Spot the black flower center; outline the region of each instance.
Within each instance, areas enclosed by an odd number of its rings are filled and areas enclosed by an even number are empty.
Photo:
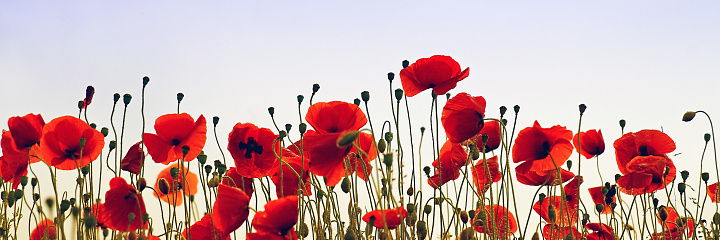
[[[252,158],[252,154],[254,153],[258,154],[262,154],[263,150],[263,146],[259,145],[259,143],[255,141],[254,137],[249,137],[246,142],[239,142],[238,146],[240,150],[245,150],[244,158],[248,159]]]
[[[173,139],[172,142],[173,145],[176,146],[180,144],[180,140],[178,139]]]
[[[640,156],[649,156],[648,150],[646,145],[645,147],[644,145],[642,146],[640,146],[638,150],[640,154]]]
[[[540,153],[538,155],[538,159],[543,159],[547,157],[548,157],[549,154],[551,149],[550,150],[550,146],[549,142],[546,141],[542,143],[542,149]]]
[[[77,150],[73,149],[65,149],[66,154],[66,158],[72,159],[76,159],[80,158],[80,157]]]

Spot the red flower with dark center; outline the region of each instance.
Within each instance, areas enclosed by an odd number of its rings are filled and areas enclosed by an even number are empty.
[[[334,101],[330,102],[321,102],[315,103],[309,107],[308,111],[305,118],[308,124],[319,134],[336,133],[348,131],[357,131],[367,123],[367,119],[365,115],[357,105],[339,101]]]
[[[662,156],[666,157],[666,154],[674,151],[676,147],[674,141],[666,134],[657,130],[642,130],[634,133],[630,132],[625,134],[614,142],[615,153],[618,167],[622,174],[629,174],[628,166],[630,161],[639,156]]]
[[[286,236],[298,221],[298,197],[294,195],[284,197],[270,201],[265,204],[265,211],[258,211],[253,218],[252,225],[258,232],[265,232],[280,236]]]
[[[183,239],[191,239],[214,240],[231,240],[229,232],[227,233],[220,230],[216,227],[218,226],[213,223],[213,220],[210,214],[205,214],[201,219],[201,220],[195,223],[189,228],[185,229],[182,233]]]
[[[570,141],[572,137],[572,131],[568,130],[564,127],[556,125],[550,128],[542,128],[539,123],[535,120],[533,127],[529,127],[524,129],[519,132],[512,150],[513,163],[521,163],[518,167],[525,165],[533,165],[524,167],[528,169],[532,168],[533,171],[541,171],[554,170],[562,166],[572,153],[573,147]]]
[[[43,220],[37,224],[36,228],[31,231],[30,236],[30,240],[56,239],[57,239],[56,235],[56,231],[54,222],[50,219],[45,219]]]
[[[535,170],[532,164],[527,162],[517,166],[515,169],[518,182],[526,185],[533,186],[538,186],[542,185],[547,186],[557,185],[563,183],[572,179],[575,175],[571,172],[561,168],[559,169],[560,173],[559,180],[558,178],[556,170]]]
[[[408,213],[402,206],[392,209],[380,210],[374,210],[367,213],[361,219],[369,224],[373,218],[374,220],[373,225],[377,228],[384,229],[385,225],[389,229],[394,229],[398,227],[402,222]]]
[[[143,219],[143,215],[147,213],[142,196],[133,186],[129,184],[122,177],[116,177],[110,180],[110,188],[106,193],[105,198],[104,209],[99,217],[104,225],[110,229],[125,232],[134,231],[138,229],[145,229],[149,226]],[[134,219],[130,222],[129,215],[134,214]]]
[[[274,141],[279,137],[269,129],[265,128],[259,128],[253,124],[249,123],[237,123],[229,135],[227,147],[233,158],[236,166],[237,173],[244,177],[259,178],[267,176],[274,167],[278,166],[278,162],[275,154],[281,154],[280,141]]]
[[[544,239],[549,240],[565,240],[566,236],[571,234],[574,238],[572,239],[580,239],[580,233],[575,226],[566,226],[562,227],[554,224],[546,224],[543,228],[543,235]]]
[[[435,93],[439,95],[445,94],[456,86],[458,82],[466,78],[469,74],[469,67],[461,71],[461,67],[455,60],[448,56],[439,55],[435,55],[429,58],[422,58],[400,71],[400,76],[404,92],[409,98],[427,89],[432,88]]]
[[[485,146],[485,154],[496,149],[501,145],[501,138],[500,125],[497,121],[492,120],[488,121],[485,121],[484,125],[478,134],[476,135],[475,144],[482,153],[482,135],[488,135],[488,140]]]
[[[247,196],[251,197],[254,191],[252,184],[254,178],[244,177],[238,174],[235,167],[231,167],[227,169],[225,177],[222,179],[221,183],[228,186],[239,188],[245,192]]]
[[[142,141],[137,143],[130,147],[124,158],[122,159],[121,164],[121,169],[129,172],[135,174],[139,174],[141,169],[144,164],[144,154],[141,148]]]
[[[71,170],[83,167],[97,159],[101,152],[104,145],[104,136],[98,131],[92,128],[85,122],[77,118],[70,116],[63,116],[52,120],[43,127],[43,134],[37,152],[40,157],[48,164],[62,170]],[[83,147],[80,143],[81,139],[86,140]]]
[[[174,161],[185,158],[185,161],[190,161],[198,157],[204,146],[207,138],[206,134],[207,130],[206,121],[202,114],[196,121],[186,112],[181,114],[167,114],[157,118],[154,127],[158,134],[144,133],[144,141],[147,151],[155,162],[167,165]],[[183,156],[182,146],[188,146],[189,148],[187,155]]]
[[[455,143],[460,143],[476,135],[483,128],[484,122],[484,117],[486,104],[485,99],[481,96],[474,97],[466,93],[462,92],[450,99],[443,108],[441,121],[449,140]]]
[[[304,149],[304,153],[310,157],[309,167],[311,172],[316,175],[326,177],[326,184],[329,186],[334,186],[342,180],[342,178],[346,176],[345,159],[352,147],[350,146],[338,147],[336,143],[338,138],[342,137],[343,133],[318,134],[313,131],[307,131],[303,139]],[[353,172],[349,172],[346,174],[350,174]]]
[[[680,218],[676,211],[673,207],[666,207],[662,206],[658,209],[664,208],[667,213],[667,217],[664,222],[660,219],[659,212],[657,218],[658,222],[662,224],[663,231],[658,233],[653,233],[650,239],[676,240],[683,239],[688,239],[692,237],[694,227],[693,226],[693,220],[688,218]]]
[[[213,209],[212,221],[214,222],[214,226],[223,233],[229,234],[238,228],[247,220],[249,213],[249,209],[248,207],[250,199],[240,188],[236,188],[221,184],[218,187],[217,199],[213,205]]]
[[[602,186],[599,186],[597,187],[593,187],[588,189],[589,192],[594,204],[602,204],[603,206],[603,210],[599,213],[602,214],[608,214],[612,213],[612,209],[611,204],[616,202],[616,197],[614,196],[608,198],[605,193],[603,195],[602,189],[606,187]],[[611,189],[607,189],[608,191]]]
[[[472,169],[472,177],[477,191],[482,197],[488,189],[490,185],[494,182],[499,182],[502,176],[499,169],[498,157],[494,156],[484,161],[478,161]]]
[[[446,141],[440,151],[439,158],[434,161],[432,165],[435,167],[435,174],[428,179],[428,184],[436,189],[443,185],[449,181],[457,179],[460,175],[460,168],[466,165],[468,158],[467,153],[461,144],[453,143],[450,141]]]
[[[662,189],[673,181],[676,175],[676,169],[672,161],[665,156],[639,156],[632,159],[626,166],[626,168],[629,172],[619,178],[616,182],[622,192],[632,195],[640,195],[646,193],[650,193]],[[664,175],[666,167],[669,169],[668,175]]]
[[[585,159],[589,159],[595,156],[597,156],[603,153],[605,149],[605,145],[601,130],[596,130],[592,129],[585,132],[580,132],[576,134],[573,138],[573,145],[575,146],[575,150],[587,158]]]
[[[159,189],[159,184],[162,178],[169,184],[169,190],[167,195],[164,194],[158,191],[154,191],[154,196],[164,201],[176,206],[182,204],[183,200],[183,191],[186,196],[196,195],[198,180],[197,176],[186,167],[184,167],[185,177],[183,177],[181,166],[176,163],[169,166],[163,170],[158,174],[158,178],[155,184],[155,189]],[[171,172],[174,167],[178,170],[178,177],[173,179]]]
[[[720,201],[720,192],[716,191],[718,190],[718,185],[720,182],[709,185],[707,188],[707,194],[710,198],[712,202],[716,202]]]
[[[478,232],[501,238],[505,238],[508,237],[518,230],[517,221],[511,212],[506,208],[500,205],[494,204],[496,205],[485,205],[483,209],[478,209],[476,212],[475,220],[485,218],[485,221],[474,221],[473,227]]]
[[[565,196],[550,196],[545,198],[542,203],[538,202],[534,203],[533,210],[541,216],[544,220],[550,224],[563,227],[566,226],[574,225],[577,220],[579,196],[578,189],[578,181],[582,183],[582,178],[577,178],[577,177],[564,186]],[[554,221],[550,220],[549,213],[551,205],[555,211],[556,217]]]
[[[613,229],[609,226],[605,224],[601,223],[589,223],[584,226],[588,229],[594,231],[594,232],[589,234],[586,236],[587,240],[615,240],[615,238],[613,234]]]
[[[300,186],[302,182],[303,193],[309,196],[312,194],[311,189],[312,189],[309,180],[309,161],[305,160],[303,165],[302,159],[290,150],[283,148],[282,160],[285,162],[280,166],[276,167],[270,178],[276,186],[276,193],[278,197],[293,195],[298,194],[298,190],[302,188]],[[299,174],[301,178],[297,178]]]

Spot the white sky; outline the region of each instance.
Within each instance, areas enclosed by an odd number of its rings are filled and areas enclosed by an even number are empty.
[[[619,119],[627,119],[627,131],[662,128],[676,141],[680,155],[673,157],[678,170],[689,169],[694,183],[697,179],[703,134],[710,131],[707,120],[700,117],[689,124],[679,121],[686,110],[705,110],[715,117],[720,116],[717,79],[720,74],[720,3],[712,1],[615,1],[593,2],[562,1],[546,2],[434,1],[300,2],[212,1],[200,3],[192,1],[124,1],[115,3],[88,1],[4,1],[0,6],[0,128],[7,129],[5,118],[40,112],[47,122],[58,116],[77,114],[77,101],[83,99],[86,85],[94,85],[97,91],[89,113],[90,121],[108,127],[113,93],[132,93],[134,98],[128,110],[128,146],[139,139],[141,77],[150,76],[146,103],[147,131],[153,133],[152,124],[157,116],[175,112],[175,94],[182,91],[186,96],[180,110],[195,117],[204,114],[210,123],[213,116],[220,116],[219,137],[224,149],[230,129],[236,122],[251,122],[263,127],[272,127],[266,108],[275,106],[279,125],[298,123],[295,96],[301,93],[309,97],[312,83],[320,83],[321,89],[314,101],[353,100],[365,89],[371,92],[371,117],[376,124],[389,119],[387,72],[399,73],[402,61],[442,54],[454,57],[463,68],[470,67],[470,76],[451,91],[484,96],[488,103],[487,117],[498,117],[497,107],[520,105],[519,129],[529,126],[537,119],[545,128],[559,124],[577,132],[577,104],[588,104],[582,128],[602,128],[608,148],[600,160],[606,181],[617,172],[611,143],[620,136]],[[410,99],[414,127],[428,126],[429,92]],[[584,168],[586,187],[598,185],[593,169]],[[207,152],[210,159],[221,158],[210,137]],[[164,166],[152,166],[149,171],[149,183]],[[525,220],[526,211],[515,215]],[[401,87],[398,78],[392,88]]]

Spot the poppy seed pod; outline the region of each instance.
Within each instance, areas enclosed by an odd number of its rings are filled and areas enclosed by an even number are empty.
[[[368,102],[370,98],[370,95],[368,91],[365,91],[361,92],[361,98],[364,102]]]
[[[395,76],[396,75],[392,72],[389,72],[387,75],[389,81],[392,82],[394,80]]]
[[[687,170],[683,170],[682,172],[681,170],[681,176],[683,180],[683,182],[687,182],[686,181],[689,176],[689,172]]]
[[[430,172],[430,168],[429,166],[425,166],[423,169],[424,172],[428,177]]]
[[[386,146],[386,141],[384,139],[380,139],[378,142],[377,146],[378,150],[378,152],[385,152],[386,148],[387,144]]]
[[[343,147],[345,147],[352,144],[358,137],[360,133],[359,131],[349,131],[343,135],[337,140],[336,145],[338,148]]]
[[[123,97],[123,102],[126,107],[131,101],[132,97],[130,94],[124,94]]]
[[[413,187],[409,187],[406,192],[407,195],[409,196],[413,196],[414,194],[414,189]]]
[[[177,93],[176,100],[177,98],[178,103],[180,103],[184,98],[184,94],[182,93]]]
[[[550,221],[551,222],[555,222],[556,218],[556,213],[555,206],[552,204],[550,204],[548,208],[548,218]]]
[[[217,125],[219,122],[219,118],[218,116],[214,116],[213,119],[213,126],[217,126]]]
[[[384,134],[384,138],[387,142],[391,142],[393,138],[393,133],[391,132],[387,132]]]
[[[144,179],[146,178],[140,178],[137,183],[137,189],[140,193],[141,192],[146,188],[147,184],[146,180]]]
[[[63,213],[67,211],[70,207],[70,201],[66,200],[62,200],[60,206],[60,211]]]
[[[287,123],[289,124],[285,124],[285,128],[286,132],[290,132],[290,131],[292,128],[292,124]]]
[[[685,113],[682,118],[682,121],[687,122],[692,121],[696,114],[697,113],[693,111],[689,111]]]
[[[678,191],[681,195],[684,194],[684,193],[686,189],[686,184],[684,183],[678,183]]]
[[[165,178],[161,178],[158,182],[158,188],[157,190],[164,195],[167,195],[169,192],[169,188],[170,188],[169,184]]]
[[[595,208],[598,213],[601,213],[603,211],[604,207],[604,205],[602,204],[597,204],[596,203]]]
[[[344,177],[341,183],[341,190],[345,193],[349,193],[351,189],[351,183],[348,177]]]
[[[101,130],[101,134],[102,133],[104,137],[108,137],[107,136],[109,133],[109,129],[107,127],[103,127]]]
[[[27,176],[23,176],[21,177],[20,178],[20,183],[24,188],[27,184],[29,179]]]
[[[584,113],[587,108],[585,104],[580,104],[579,107],[580,115],[584,114]]]
[[[425,205],[423,211],[426,214],[430,214],[432,210],[432,207],[429,205]]]
[[[704,134],[704,139],[707,144],[711,138],[711,135],[709,133],[705,133],[707,134]]]
[[[667,210],[665,206],[660,206],[658,214],[658,216],[660,219],[660,220],[664,222],[668,218],[668,214]]]
[[[183,157],[185,157],[188,153],[190,150],[189,146],[185,145],[183,145],[181,149],[182,149]]]
[[[320,85],[316,83],[317,84],[313,84],[312,91],[313,94],[319,91],[320,87]]]
[[[198,156],[197,158],[199,163],[202,165],[204,165],[206,163],[207,159],[207,154],[206,156],[202,150],[201,152]]]
[[[519,113],[520,107],[519,105],[515,105],[513,108],[516,115]]]
[[[302,95],[298,95],[297,97],[297,101],[300,105],[303,101],[304,99],[304,96]]]
[[[500,114],[500,118],[502,118],[506,112],[507,111],[507,107],[503,106],[500,106],[499,108]]]
[[[543,193],[541,193],[539,194],[539,198],[538,202],[542,204],[544,200],[546,197],[547,196]]]
[[[383,160],[384,164],[389,168],[393,167],[392,166],[393,160],[393,155],[391,154],[385,154]]]
[[[401,100],[404,95],[404,91],[401,89],[399,88],[395,90],[395,97],[398,102]]]
[[[304,134],[306,132],[307,128],[307,124],[305,123],[300,123],[298,127],[298,129],[300,133],[300,134]]]
[[[119,100],[120,98],[120,94],[118,93],[114,93],[113,97],[114,99],[114,104],[116,104]]]
[[[143,87],[144,87],[148,84],[150,80],[148,76],[144,76],[143,79]]]
[[[402,66],[403,68],[407,68],[409,65],[410,64],[408,60],[403,60],[402,62]]]
[[[469,218],[469,216],[467,212],[463,210],[463,211],[460,212],[460,220],[464,223],[462,224],[466,224],[468,222]]]
[[[85,102],[83,100],[79,100],[77,105],[78,107],[78,109],[83,109],[85,106]]]
[[[622,119],[620,121],[619,119],[619,124],[621,128],[624,128],[626,125],[626,120]]]
[[[361,101],[360,99],[356,98],[355,98],[353,103],[358,106],[360,105]]]
[[[110,141],[109,143],[109,147],[108,145],[110,151],[111,151],[116,148],[117,143],[115,142],[117,141],[112,140],[114,141]]]
[[[33,177],[30,182],[32,187],[33,187],[37,186],[38,182],[38,179],[34,177]]]
[[[275,110],[274,107],[270,107],[268,108],[268,112],[272,118],[274,115]]]
[[[205,170],[206,174],[210,174],[211,171],[212,173],[212,169],[213,167],[209,165],[205,165],[204,168],[204,172]]]
[[[566,164],[569,171],[571,169],[572,165],[572,161],[571,160],[567,160]]]
[[[701,174],[701,178],[706,184],[709,179],[709,173],[707,172],[704,172]]]

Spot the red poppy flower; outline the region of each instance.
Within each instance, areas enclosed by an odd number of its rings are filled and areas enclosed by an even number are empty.
[[[435,174],[428,179],[428,184],[434,188],[438,188],[448,182],[448,181],[457,179],[460,175],[460,168],[466,164],[468,160],[468,156],[467,153],[461,144],[450,142],[452,141],[446,141],[440,151],[439,158],[434,161],[432,165],[435,167]]]
[[[398,227],[402,222],[408,213],[402,206],[393,209],[379,210],[374,210],[367,213],[361,219],[369,224],[372,217],[374,220],[373,226],[377,228],[383,229],[386,225],[388,229],[394,229]]]
[[[586,238],[588,240],[615,240],[615,238],[613,234],[613,229],[609,226],[605,224],[601,223],[589,223],[584,226],[588,229],[594,231],[594,232],[587,235]]]
[[[561,168],[559,169],[560,173],[559,180],[558,178],[556,170],[535,170],[532,164],[523,163],[519,165],[515,168],[517,180],[521,183],[526,185],[533,186],[538,186],[542,185],[547,186],[557,185],[568,181],[574,177],[574,173]]]
[[[553,224],[546,224],[543,228],[543,235],[544,239],[549,240],[563,240],[566,236],[571,234],[576,239],[580,239],[580,233],[575,226],[560,226]]]
[[[57,239],[56,235],[56,231],[54,223],[51,219],[45,219],[43,220],[37,224],[36,228],[31,232],[30,236],[30,240],[54,239]]]
[[[513,162],[518,163],[523,162],[518,167],[525,165],[533,165],[524,167],[536,171],[554,170],[562,166],[572,153],[573,147],[570,141],[572,137],[572,131],[568,130],[564,127],[556,125],[550,128],[542,128],[539,123],[535,120],[533,127],[529,127],[524,129],[519,132],[512,150]]]
[[[573,138],[573,145],[575,146],[575,150],[587,158],[585,159],[589,159],[595,156],[597,156],[603,153],[605,149],[605,145],[601,130],[596,130],[592,129],[585,132],[580,132],[576,134]],[[580,144],[580,146],[577,145]]]
[[[164,201],[176,206],[182,204],[183,200],[182,192],[187,196],[195,195],[197,191],[198,177],[186,167],[184,169],[185,173],[185,177],[181,174],[182,170],[181,166],[176,163],[161,171],[158,175],[158,178],[155,184],[155,189],[159,188],[160,179],[165,179],[169,185],[169,190],[167,195],[164,194],[158,191],[154,191],[154,196]],[[173,179],[170,171],[174,168],[178,168],[179,173],[177,178]]]
[[[141,148],[142,141],[137,143],[130,147],[127,153],[121,162],[121,169],[129,172],[135,174],[139,174],[142,166],[144,165],[144,154]]]
[[[248,207],[250,198],[240,189],[221,184],[218,187],[218,193],[217,198],[213,206],[213,212],[212,219],[216,228],[222,232],[228,234],[234,231],[242,225],[247,220],[249,213],[249,209]]]
[[[498,157],[494,156],[484,161],[478,161],[472,169],[472,173],[473,181],[475,185],[476,189],[481,196],[489,189],[489,185],[495,182],[499,182],[502,176],[499,169]]]
[[[627,174],[632,172],[628,170],[628,163],[634,158],[640,156],[666,156],[667,153],[674,151],[676,147],[674,141],[666,134],[657,130],[642,130],[634,133],[630,132],[625,134],[614,142],[613,147],[614,145],[618,167],[622,174]]]
[[[77,118],[70,116],[63,116],[52,120],[43,127],[43,134],[37,152],[46,163],[59,169],[64,170],[71,170],[83,167],[95,160],[100,154],[104,145],[104,136],[98,131],[92,128],[85,122]],[[80,139],[85,139],[85,146],[80,146]]]
[[[482,214],[486,220],[479,225],[477,224],[473,224],[474,229],[478,232],[504,238],[508,237],[518,230],[517,222],[512,213],[506,208],[500,205],[494,204],[496,205],[485,205],[483,210],[478,208],[475,219],[480,219]]]
[[[707,188],[707,194],[710,198],[712,202],[716,202],[720,201],[720,192],[716,191],[718,190],[718,185],[720,182],[709,185]]]
[[[158,134],[144,133],[144,143],[149,154],[156,163],[161,163],[167,165],[172,162],[179,159],[183,159],[182,146],[189,146],[189,151],[185,157],[185,161],[190,161],[196,158],[200,153],[205,145],[207,129],[205,117],[202,114],[196,121],[186,112],[181,114],[167,114],[157,118],[154,127]]]
[[[224,232],[218,229],[217,226],[213,222],[213,220],[210,214],[205,214],[201,219],[201,220],[195,223],[189,228],[185,229],[182,233],[184,239],[223,240],[231,240],[229,233]]]
[[[2,155],[0,158],[0,175],[4,181],[13,183],[13,189],[16,189],[20,182],[20,178],[27,175],[28,164],[40,161],[40,159],[35,156],[35,152],[38,150],[37,146],[41,139],[43,128],[45,123],[41,115],[28,114],[22,117],[17,116],[8,119],[8,123],[9,131],[3,131],[0,146],[2,149]],[[30,152],[32,147],[33,153]]]
[[[677,213],[673,207],[666,207],[662,206],[658,209],[664,208],[667,213],[667,217],[664,222],[660,219],[659,212],[657,218],[658,222],[662,224],[663,231],[658,233],[654,233],[651,235],[651,239],[660,239],[671,240],[688,239],[692,237],[694,227],[693,226],[693,220],[689,218],[683,218],[677,219],[680,217]]]
[[[265,204],[265,211],[258,211],[253,218],[252,225],[258,232],[265,232],[274,234],[280,236],[286,236],[298,221],[298,197],[294,195],[284,197],[270,201]]]
[[[482,146],[479,144],[482,144],[482,135],[488,135],[488,140],[485,146],[485,154],[496,149],[501,145],[501,138],[500,125],[497,121],[491,120],[489,121],[485,121],[484,125],[480,131],[476,136],[475,143],[479,150],[482,152]]]
[[[246,236],[247,240],[296,240],[298,239],[294,229],[291,229],[285,236],[281,236],[277,234],[266,232],[260,232],[262,231],[257,232],[247,233]]]
[[[85,109],[92,101],[95,91],[94,87],[92,86],[88,86],[86,89],[86,95],[84,99],[81,101],[83,102],[81,108],[81,109]]]
[[[227,169],[225,177],[222,179],[221,183],[228,186],[239,188],[245,192],[247,196],[252,196],[254,191],[252,183],[254,178],[244,177],[238,174],[235,167],[231,167]]]
[[[103,228],[107,228],[107,227],[103,221],[105,220],[100,217],[104,214],[103,213],[105,208],[103,203],[96,203],[92,205],[91,208],[90,216],[94,217],[97,221],[96,226],[99,227]]]
[[[450,99],[443,108],[441,121],[449,140],[455,143],[460,143],[476,135],[483,128],[484,122],[485,108],[486,104],[485,99],[481,96],[474,97],[466,93],[462,92]]]
[[[363,127],[367,123],[367,119],[365,115],[357,105],[339,101],[334,101],[330,102],[319,102],[312,105],[309,108],[305,118],[307,122],[318,134],[337,133],[347,131],[356,131]]]
[[[650,193],[664,188],[673,181],[676,175],[676,169],[672,161],[665,156],[639,156],[632,159],[626,166],[626,168],[629,172],[618,179],[617,184],[622,192],[632,195],[638,195],[646,193]],[[663,175],[667,167],[669,171],[667,175]]]
[[[8,127],[16,149],[20,150],[32,147],[39,143],[41,139],[45,122],[40,114],[28,114],[22,117],[17,116],[8,119]],[[33,159],[32,163],[40,161],[39,159]]]
[[[588,190],[592,199],[595,205],[596,204],[602,204],[603,206],[603,210],[599,213],[604,214],[608,214],[612,213],[612,209],[611,204],[616,202],[616,198],[617,197],[613,196],[609,198],[604,194],[603,194],[602,190],[605,186],[600,186],[596,187],[588,188]]]
[[[350,159],[350,166],[354,168],[350,171],[352,172],[357,171],[359,177],[364,180],[367,180],[372,168],[369,162],[377,158],[378,154],[376,144],[371,134],[363,132],[360,132],[356,141],[357,146],[360,147],[360,152],[356,147],[352,147],[349,153],[356,157]]]
[[[106,193],[105,198],[104,209],[99,217],[105,226],[111,229],[124,232],[134,231],[138,229],[145,229],[149,226],[143,219],[143,215],[146,214],[146,208],[142,196],[133,186],[129,184],[122,177],[116,177],[110,180],[110,188]],[[131,221],[129,221],[129,214],[134,214],[135,218]]]
[[[533,206],[533,210],[540,215],[542,219],[551,224],[562,227],[567,226],[574,225],[577,219],[578,204],[579,200],[578,181],[582,183],[582,178],[574,178],[573,180],[564,186],[565,196],[550,196],[545,198],[542,203],[536,202]],[[549,215],[551,204],[557,216],[554,221],[551,221]]]
[[[229,135],[228,144],[228,149],[232,156],[235,162],[236,170],[241,176],[253,178],[259,178],[267,176],[273,168],[279,164],[274,154],[281,154],[280,141],[275,141],[278,136],[269,129],[265,128],[259,128],[253,124],[249,123],[237,123]]]
[[[411,97],[427,89],[432,88],[435,93],[439,95],[445,94],[456,86],[458,82],[469,76],[469,67],[462,71],[459,64],[455,60],[448,56],[439,55],[435,55],[429,58],[422,58],[400,71],[400,77],[405,94],[409,97]]]
[[[336,133],[318,134],[312,130],[305,133],[303,140],[304,148],[305,149],[303,153],[310,157],[309,170],[316,175],[322,176],[326,177],[326,185],[330,186],[334,186],[338,183],[347,175],[351,174],[357,170],[364,170],[369,173],[372,168],[369,163],[376,155],[375,150],[369,150],[369,146],[374,146],[367,142],[372,142],[372,137],[367,134],[360,133],[356,142],[367,155],[364,159],[365,154],[358,155],[356,150],[353,145],[343,146],[337,146],[337,142],[345,133]],[[361,156],[358,158],[352,158],[348,159],[350,168],[346,169],[345,164],[346,158],[351,151],[356,152],[355,156]],[[358,176],[365,180],[364,171],[359,171]]]
[[[297,195],[300,188],[301,180],[304,191],[307,195],[311,195],[311,186],[309,181],[309,161],[305,160],[303,165],[302,158],[298,156],[290,150],[283,148],[283,161],[288,164],[282,164],[282,167],[278,166],[275,169],[270,178],[276,186],[276,193],[278,197],[293,195]],[[301,175],[299,179],[297,174]]]

